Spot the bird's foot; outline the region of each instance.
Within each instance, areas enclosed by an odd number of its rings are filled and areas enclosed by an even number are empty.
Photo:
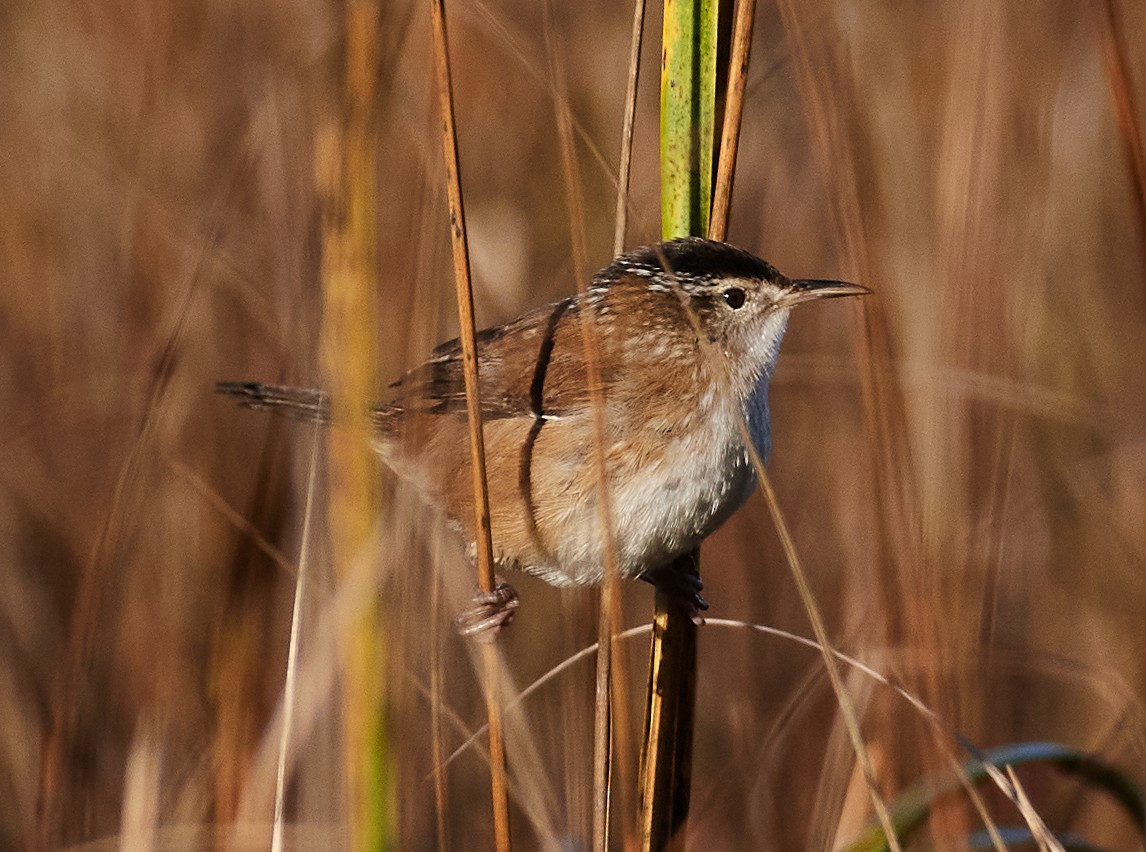
[[[709,609],[709,605],[702,595],[703,584],[699,576],[693,572],[675,567],[675,562],[668,565],[643,573],[640,578],[651,584],[682,609],[689,618],[698,626],[704,624],[704,619],[701,613]]]
[[[455,617],[454,625],[461,636],[474,637],[483,641],[492,641],[502,627],[511,622],[520,604],[518,594],[512,585],[499,579],[491,592],[476,592],[472,600],[472,606]]]

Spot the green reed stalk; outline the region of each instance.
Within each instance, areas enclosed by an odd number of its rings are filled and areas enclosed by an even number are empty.
[[[345,7],[346,39],[342,114],[334,132],[321,136],[316,151],[319,189],[324,198],[323,243],[322,280],[324,300],[323,369],[325,385],[331,390],[331,428],[328,443],[331,477],[329,516],[336,575],[347,577],[355,558],[368,543],[379,506],[377,467],[370,450],[369,412],[378,390],[376,208],[377,170],[376,117],[379,20],[379,7],[370,0],[348,0]],[[344,769],[352,847],[366,851],[390,847],[394,814],[391,765],[384,708],[386,656],[377,608],[370,605],[343,626],[342,646],[346,655],[343,682],[345,714]]]
[[[661,165],[662,229],[664,239],[707,233],[711,200],[716,76],[717,21],[718,3],[713,0],[665,0],[661,89]],[[698,630],[686,611],[666,594],[657,591],[648,689],[645,742],[642,751],[640,781],[642,849],[684,848],[684,824],[689,806],[693,720],[695,703]],[[672,570],[700,572],[697,552],[681,558]]]

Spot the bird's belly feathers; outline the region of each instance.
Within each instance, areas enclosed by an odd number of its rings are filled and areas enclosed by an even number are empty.
[[[614,442],[608,450],[609,494],[619,573],[626,578],[663,565],[699,545],[702,539],[719,527],[749,496],[756,482],[740,438],[738,419],[727,410],[707,416],[702,436],[678,427],[667,433],[652,435],[646,432],[631,440]],[[567,472],[565,493],[535,495],[536,525],[547,552],[535,552],[532,559],[519,560],[520,567],[557,585],[595,584],[602,580],[605,536],[601,530],[593,458],[590,450]],[[760,441],[753,430],[754,443],[766,453],[766,436]],[[543,464],[544,446],[540,441],[538,462]],[[554,481],[552,466],[545,470],[549,483]]]
[[[609,498],[619,574],[628,578],[661,566],[694,548],[744,503],[756,484],[741,438],[738,414],[710,398],[692,408],[692,416],[645,419],[637,429],[631,421],[615,432],[606,452]],[[593,585],[603,578],[605,536],[598,506],[598,485],[591,419],[587,413],[539,422],[529,417],[485,423],[494,556],[504,565],[518,568],[556,585]],[[376,447],[388,465],[446,513],[472,556],[474,547],[471,476],[468,453],[458,453],[454,445],[464,444],[464,423],[460,420],[449,430],[440,429],[420,451],[410,454],[395,443],[379,442]],[[763,381],[750,398],[744,411],[755,446],[764,458],[769,450],[767,386]]]

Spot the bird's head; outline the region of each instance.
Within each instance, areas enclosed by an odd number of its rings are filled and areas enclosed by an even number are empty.
[[[752,385],[772,373],[792,306],[812,300],[870,293],[867,287],[842,281],[787,278],[769,263],[744,250],[725,243],[691,237],[639,248],[620,256],[601,275],[606,280],[642,278],[648,291],[674,291],[691,311],[708,342],[719,349],[733,368],[733,375]]]

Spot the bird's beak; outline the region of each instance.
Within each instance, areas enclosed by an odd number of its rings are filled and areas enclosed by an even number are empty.
[[[853,283],[831,280],[792,280],[784,293],[779,300],[779,305],[785,307],[817,299],[838,297],[866,295],[872,292],[869,288]]]

